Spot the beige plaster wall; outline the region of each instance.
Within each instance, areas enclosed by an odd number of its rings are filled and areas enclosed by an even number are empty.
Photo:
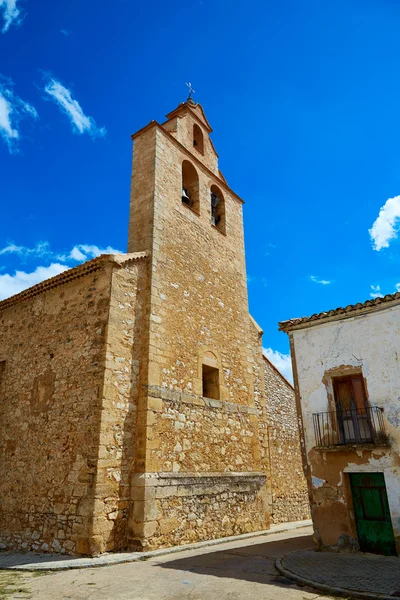
[[[298,391],[304,430],[306,465],[309,477],[312,500],[311,508],[317,542],[321,546],[346,546],[357,547],[357,537],[352,506],[351,492],[346,474],[353,472],[382,472],[385,478],[394,533],[399,547],[400,529],[400,460],[399,456],[400,442],[400,406],[398,398],[398,383],[400,347],[400,307],[394,307],[346,319],[338,320],[292,332],[291,336],[298,376]],[[332,394],[331,376],[353,371],[363,372],[369,403],[373,406],[382,407],[386,431],[389,435],[390,447],[378,446],[370,448],[359,446],[332,449],[325,451],[316,449],[312,414],[333,409],[328,396]]]

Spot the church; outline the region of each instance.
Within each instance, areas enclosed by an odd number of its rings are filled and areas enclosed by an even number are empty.
[[[0,302],[0,548],[93,555],[108,551],[147,550],[269,529],[270,524],[309,518],[307,489],[302,466],[293,388],[262,354],[262,330],[249,314],[241,198],[231,189],[218,167],[218,156],[210,136],[212,129],[201,106],[190,98],[168,114],[163,124],[153,121],[134,134],[128,245],[127,254],[99,256]]]

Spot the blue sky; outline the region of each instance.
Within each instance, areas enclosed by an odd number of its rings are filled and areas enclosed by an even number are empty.
[[[288,343],[285,335],[277,331],[277,321],[366,300],[372,295],[393,293],[400,282],[398,225],[400,214],[400,45],[398,41],[400,3],[395,0],[254,1],[198,0],[191,2],[75,0],[64,1],[0,0],[0,193],[2,213],[0,224],[0,298],[97,254],[102,249],[126,250],[131,159],[131,134],[152,119],[160,120],[186,98],[185,82],[190,80],[214,130],[212,137],[220,157],[220,166],[231,187],[245,199],[246,252],[251,313],[264,329],[264,344],[277,364],[288,374]]]

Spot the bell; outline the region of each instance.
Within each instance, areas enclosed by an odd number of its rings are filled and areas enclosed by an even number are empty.
[[[182,188],[182,202],[183,202],[188,205],[191,205],[191,200],[189,196],[188,195],[186,188]]]
[[[214,209],[220,202],[220,200],[219,198],[216,194],[212,192],[211,195],[211,204]]]

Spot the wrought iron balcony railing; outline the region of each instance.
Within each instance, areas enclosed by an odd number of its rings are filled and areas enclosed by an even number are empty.
[[[388,445],[388,437],[385,430],[383,415],[383,408],[372,406],[359,409],[340,410],[336,411],[313,414],[313,419],[316,444],[317,447],[325,447],[352,444],[363,444]]]

